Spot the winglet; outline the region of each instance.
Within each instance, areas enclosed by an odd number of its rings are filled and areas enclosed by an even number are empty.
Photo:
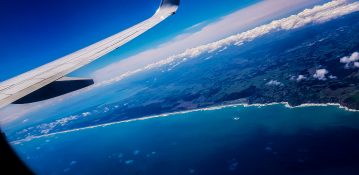
[[[162,6],[168,5],[173,6],[179,6],[180,0],[162,0],[161,5]]]
[[[168,13],[172,15],[173,14],[175,14],[179,6],[180,2],[180,0],[162,0],[159,8],[156,13],[156,14],[161,13]]]

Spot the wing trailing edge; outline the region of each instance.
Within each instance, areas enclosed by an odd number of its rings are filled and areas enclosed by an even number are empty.
[[[94,83],[93,79],[81,78],[64,77],[45,86],[25,96],[14,102],[12,103],[15,104],[23,104],[36,102],[45,100],[60,96],[71,92],[79,90],[94,84]]]

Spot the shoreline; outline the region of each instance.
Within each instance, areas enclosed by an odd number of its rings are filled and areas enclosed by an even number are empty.
[[[347,112],[359,112],[359,110],[351,109],[347,107],[343,106],[338,103],[322,103],[324,104],[316,103],[309,103],[303,104],[296,106],[292,106],[287,102],[274,102],[276,103],[256,104],[243,104],[245,103],[237,104],[232,104],[222,105],[210,107],[195,109],[168,113],[157,115],[148,116],[137,118],[125,120],[114,122],[102,124],[91,126],[80,128],[67,130],[43,135],[35,136],[29,136],[23,139],[12,141],[9,143],[16,145],[29,141],[36,139],[53,136],[60,134],[64,134],[79,131],[96,128],[101,127],[105,127],[113,125],[115,125],[123,123],[127,123],[146,120],[158,118],[169,117],[169,116],[185,114],[196,112],[205,111],[210,111],[228,108],[241,107],[241,106],[246,108],[249,107],[264,107],[278,105],[282,105],[287,108],[291,109],[309,107],[327,107],[331,106],[336,107],[343,110]]]

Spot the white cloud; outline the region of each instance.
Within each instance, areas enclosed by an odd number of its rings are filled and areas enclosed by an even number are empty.
[[[342,63],[349,63],[354,62],[359,60],[359,53],[357,52],[355,52],[351,54],[352,55],[348,57],[348,56],[341,58],[340,61]]]
[[[357,52],[352,53],[350,56],[348,56],[342,57],[340,60],[341,63],[344,63],[346,68],[351,68],[349,67],[353,66],[358,68],[359,67],[359,63],[357,62],[359,59],[359,53]]]
[[[296,80],[298,82],[303,81],[301,80],[306,80],[308,78],[303,75],[299,75]]]
[[[81,114],[83,115],[81,116],[86,117],[91,115],[91,112],[85,112]]]
[[[328,77],[331,79],[337,79],[337,76],[331,75]]]
[[[270,81],[266,83],[266,85],[271,86],[283,86],[283,83],[280,82],[276,80],[270,80]]]
[[[38,125],[37,126],[24,129],[18,132],[17,133],[17,134],[21,134],[26,133],[32,129],[40,130],[38,131],[42,134],[47,134],[54,130],[56,128],[60,126],[64,126],[68,123],[75,120],[79,119],[79,116],[70,116],[68,117],[62,118],[50,123],[45,123]]]
[[[319,80],[326,80],[326,74],[330,73],[327,71],[329,70],[323,69],[318,69],[317,71],[316,69],[315,75],[314,73],[313,77]]]

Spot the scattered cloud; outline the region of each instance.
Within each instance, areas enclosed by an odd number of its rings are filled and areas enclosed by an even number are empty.
[[[298,77],[296,79],[297,82],[299,82],[303,80],[306,80],[308,78],[303,75],[298,75]]]
[[[78,116],[70,116],[68,117],[62,118],[50,123],[46,123],[36,126],[36,129],[40,130],[40,133],[43,134],[47,134],[49,133],[57,127],[61,126],[65,126],[66,124],[70,122],[78,119],[80,117]],[[27,128],[29,129],[25,129],[21,132],[26,132],[31,129]]]
[[[91,115],[91,112],[86,112],[82,113],[83,118],[84,117],[87,117]]]
[[[330,74],[329,79],[337,79],[337,76],[331,75]]]
[[[357,52],[355,52],[351,54],[352,55],[348,57],[348,56],[341,58],[340,61],[342,63],[349,63],[354,62],[359,60],[359,53]]]
[[[316,69],[315,75],[314,73],[313,77],[319,80],[324,80],[322,81],[326,80],[326,75],[329,73],[328,70],[324,69],[318,69],[317,71]]]
[[[31,132],[36,131],[40,133],[38,134],[48,134],[54,131],[56,128],[65,126],[69,123],[73,121],[74,121],[85,118],[91,115],[91,112],[85,112],[80,115],[73,115],[61,118],[49,123],[44,123],[34,126],[28,127],[16,133],[19,134],[25,134],[29,132],[30,130]],[[35,136],[33,135],[29,135],[29,137]]]
[[[340,60],[341,63],[344,63],[346,68],[354,67],[359,68],[359,64],[358,59],[359,61],[359,53],[357,52],[352,53],[350,56],[348,56],[342,57]]]
[[[268,86],[283,86],[283,83],[280,82],[276,80],[271,80],[265,84]]]

